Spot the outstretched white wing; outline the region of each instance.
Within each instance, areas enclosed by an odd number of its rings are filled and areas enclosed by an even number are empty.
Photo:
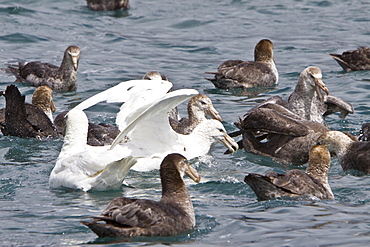
[[[193,89],[181,89],[168,93],[160,99],[157,100],[146,109],[139,114],[134,120],[130,122],[127,126],[117,137],[112,144],[111,149],[113,149],[119,143],[127,141],[127,144],[134,154],[135,155],[151,156],[157,153],[161,155],[169,150],[174,150],[177,145],[181,145],[181,141],[179,144],[179,135],[171,127],[169,123],[168,114],[170,110],[185,101],[198,94],[198,91]]]
[[[79,104],[74,108],[78,109],[83,110],[88,108],[96,104],[101,102],[114,103],[126,102],[135,98],[140,93],[148,92],[146,101],[152,101],[152,102],[166,94],[172,87],[172,83],[168,81],[160,80],[132,80],[119,83],[119,84],[99,93],[87,99]],[[135,101],[139,103],[141,101]]]

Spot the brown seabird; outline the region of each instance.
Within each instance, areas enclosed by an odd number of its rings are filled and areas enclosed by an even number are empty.
[[[189,163],[185,157],[179,154],[174,153],[166,156],[163,160],[160,166],[160,174],[162,186],[162,196],[160,200],[156,201],[144,199],[125,198],[119,197],[114,199],[107,207],[100,216],[94,217],[90,222],[81,222],[87,226],[100,237],[122,237],[151,236],[173,236],[191,230],[196,224],[193,206],[188,192],[182,177],[185,173],[196,182],[200,182],[200,177],[195,169],[191,167]]]
[[[333,54],[329,53],[329,55],[333,57],[343,69],[344,71],[348,72],[352,71],[365,70],[370,70],[370,48],[366,47],[360,47],[358,48],[359,49],[346,51],[341,54]]]
[[[364,123],[361,128],[360,133],[358,137],[358,140],[363,141],[370,141],[370,123]]]
[[[321,136],[318,140],[318,143],[327,147],[330,152],[336,155],[344,171],[354,169],[362,172],[366,174],[370,174],[370,142],[362,142],[356,141],[343,132],[337,131],[329,131]]]
[[[129,8],[129,0],[87,0],[87,5],[89,9],[96,11],[106,11],[119,10],[123,10]]]
[[[310,151],[308,166],[306,171],[295,169],[291,170],[284,174],[281,174],[273,171],[269,171],[264,175],[250,173],[245,177],[244,181],[250,186],[257,196],[258,200],[267,200],[280,197],[293,197],[291,198],[307,196],[311,199],[334,199],[334,196],[328,182],[328,173],[330,166],[330,153],[323,145],[315,145]]]
[[[53,122],[53,118],[52,113],[56,112],[56,108],[54,102],[52,98],[52,90],[50,87],[46,86],[39,86],[34,92],[32,96],[32,104],[38,106],[42,109],[52,122]]]
[[[215,74],[214,78],[204,78],[209,80],[218,88],[224,89],[239,88],[262,87],[270,87],[276,85],[278,82],[278,72],[275,63],[273,53],[273,44],[269,39],[260,40],[255,47],[254,54],[254,61],[228,60],[222,63],[218,68],[218,72],[205,72],[208,74]]]
[[[58,135],[54,126],[51,120],[39,106],[33,104],[25,103],[25,97],[21,95],[18,89],[15,85],[9,85],[1,95],[5,96],[6,104],[5,109],[0,110],[1,119],[4,119],[1,128],[2,133],[5,135],[16,136],[24,138],[31,137],[36,138],[57,137]],[[47,93],[42,95],[39,94],[37,101],[47,103],[49,100],[49,105],[51,106],[50,102],[51,98],[48,89]]]
[[[286,104],[287,109],[304,118],[310,120],[325,124],[324,116],[337,112],[341,112],[340,118],[345,118],[348,114],[354,112],[352,105],[345,101],[339,98],[329,94],[329,90],[323,82],[322,79],[322,73],[320,68],[313,66],[309,66],[301,72],[297,85],[291,95],[290,95]],[[324,94],[320,91],[324,91]]]
[[[63,59],[60,67],[48,63],[44,63],[37,61],[29,62],[25,63],[21,62],[17,65],[8,66],[8,70],[13,73],[16,77],[16,82],[24,82],[36,87],[43,85],[49,86],[52,89],[56,91],[71,91],[75,90],[77,86],[76,83],[77,72],[80,54],[80,49],[78,46],[72,45],[65,50]]]
[[[321,70],[317,67],[309,66],[302,71],[298,80],[296,87],[287,100],[282,99],[280,96],[275,96],[266,100],[248,111],[251,112],[258,108],[267,104],[278,104],[286,108],[290,111],[304,119],[321,123],[327,125],[323,117],[336,112],[341,112],[340,117],[345,118],[348,114],[354,112],[353,107],[351,104],[335,96],[329,95],[329,91],[325,84],[323,83]]]
[[[317,139],[324,133],[329,130],[325,125],[314,121],[307,120],[295,114],[280,104],[269,103],[258,107],[250,111],[241,119],[235,125],[239,128],[242,135],[242,140],[239,144],[239,147],[243,147],[245,151],[273,158],[277,162],[288,164],[301,165],[308,161],[309,151],[317,142]]]

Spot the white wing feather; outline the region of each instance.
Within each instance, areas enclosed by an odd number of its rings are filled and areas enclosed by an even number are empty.
[[[79,104],[74,108],[78,109],[83,110],[88,108],[100,102],[115,103],[125,102],[129,100],[135,98],[132,96],[141,92],[150,91],[152,92],[153,101],[162,96],[170,90],[172,86],[172,82],[161,80],[132,80],[128,81],[125,81],[118,84],[87,99]]]
[[[131,146],[135,143],[139,143],[142,149],[147,149],[147,147],[152,147],[149,149],[152,153],[154,149],[161,149],[162,151],[165,147],[157,145],[159,141],[163,141],[163,145],[167,146],[171,146],[176,143],[178,134],[172,129],[169,123],[168,116],[169,111],[173,108],[185,101],[198,94],[198,91],[193,89],[181,89],[166,94],[166,95],[152,104],[138,115],[134,120],[129,123],[125,129],[121,131],[121,132],[112,143],[111,148],[112,149],[119,143],[125,140],[126,135],[131,140],[130,145]]]

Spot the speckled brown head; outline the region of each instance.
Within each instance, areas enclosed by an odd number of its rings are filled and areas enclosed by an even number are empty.
[[[331,159],[329,150],[324,146],[322,145],[316,145],[311,148],[309,155],[308,166],[306,170],[306,173],[317,179],[322,183],[326,184],[328,179],[328,171],[329,173]]]
[[[263,39],[256,44],[254,52],[255,60],[256,61],[262,61],[264,62],[272,59],[272,60],[274,59],[273,54],[273,49],[274,45],[273,44],[270,40],[266,39]]]
[[[310,86],[314,87],[315,90],[320,101],[323,101],[323,96],[320,90],[320,89],[324,91],[328,96],[329,92],[329,91],[325,84],[323,83],[322,78],[322,73],[320,68],[313,66],[309,66],[301,72],[300,79],[303,79],[304,82],[306,82],[310,83]]]
[[[73,65],[74,70],[77,71],[78,67],[79,60],[80,56],[80,48],[78,46],[72,45],[66,48],[64,55],[64,61],[68,61],[72,63]],[[69,56],[69,60],[68,58]]]
[[[38,106],[45,112],[49,110],[50,108],[51,112],[55,112],[56,110],[53,99],[52,98],[52,90],[50,87],[43,85],[45,86],[39,86],[35,91],[32,96],[32,104]]]

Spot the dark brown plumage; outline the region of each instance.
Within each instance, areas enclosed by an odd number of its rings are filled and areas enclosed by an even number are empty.
[[[364,123],[361,128],[360,135],[359,133],[358,140],[363,141],[370,141],[370,123]]]
[[[80,53],[80,48],[77,46],[70,46],[65,50],[63,59],[60,67],[47,63],[36,61],[25,63],[20,63],[17,65],[9,66],[8,68],[16,77],[16,82],[24,82],[36,87],[43,85],[49,86],[52,89],[56,91],[71,91],[76,89],[77,85],[76,83],[77,71]]]
[[[242,134],[242,145],[247,152],[258,154],[270,157],[278,162],[298,165],[305,164],[308,160],[309,151],[316,143],[318,138],[329,129],[322,124],[304,119],[293,113],[284,107],[278,104],[265,104],[249,112],[235,124],[240,130]]]
[[[5,109],[3,110],[4,114],[5,122],[1,128],[2,133],[5,135],[16,136],[20,137],[25,138],[29,137],[34,138],[57,137],[58,135],[55,129],[53,124],[49,118],[44,112],[41,108],[33,104],[25,103],[25,96],[21,95],[18,89],[15,85],[9,85],[3,93],[5,97],[6,103]]]
[[[360,47],[359,49],[346,51],[341,54],[328,54],[333,57],[343,69],[344,71],[348,72],[352,71],[365,70],[370,70],[370,48],[366,47]]]
[[[262,87],[270,87],[278,83],[278,72],[275,65],[273,54],[273,44],[269,39],[260,40],[255,47],[254,54],[254,61],[228,60],[220,65],[217,72],[205,72],[208,74],[215,74],[214,78],[204,78],[209,80],[218,88],[224,89],[239,88]]]
[[[172,236],[192,229],[195,225],[195,217],[192,203],[182,177],[184,173],[190,176],[194,181],[199,182],[200,178],[198,174],[190,165],[184,156],[177,154],[168,154],[161,163],[160,174],[162,186],[162,198],[158,201],[128,198],[117,198],[112,201],[99,217],[95,217],[89,222],[81,222],[87,226],[100,237],[125,237],[148,236]]]
[[[240,129],[240,132],[243,136],[242,143],[238,146],[243,146],[246,151],[271,157],[279,162],[300,165],[306,163],[308,159],[308,153],[311,147],[316,144],[317,138],[322,134],[328,130],[323,116],[337,111],[341,111],[341,116],[344,117],[349,113],[353,113],[353,109],[352,105],[334,96],[322,94],[321,90],[328,94],[328,89],[322,81],[321,70],[317,67],[310,66],[302,71],[295,89],[287,101],[278,96],[271,97],[248,111],[235,125]]]
[[[318,140],[318,143],[327,147],[330,152],[336,155],[344,171],[354,169],[362,172],[366,174],[370,174],[370,142],[361,142],[357,141],[350,137],[345,133],[338,131],[329,131],[321,136]]]
[[[307,168],[305,172],[301,170],[294,169],[284,174],[277,173],[273,171],[269,171],[264,175],[249,173],[244,180],[253,190],[259,200],[267,200],[280,197],[298,197],[307,196],[311,199],[317,198],[320,199],[334,199],[334,196],[328,183],[328,173],[330,166],[330,153],[324,146],[316,145],[310,151],[310,156]]]
[[[87,0],[87,5],[89,9],[96,11],[106,11],[119,10],[123,10],[129,8],[129,0]]]

